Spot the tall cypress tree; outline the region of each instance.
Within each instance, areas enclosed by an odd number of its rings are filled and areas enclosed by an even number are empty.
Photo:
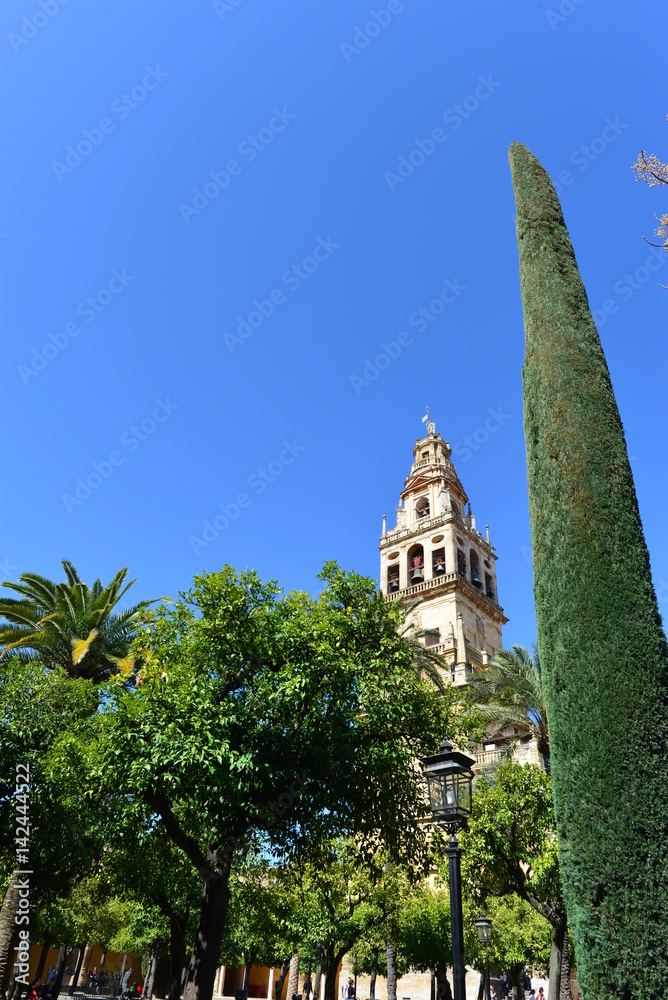
[[[525,326],[524,413],[538,639],[545,688],[563,889],[577,960],[578,978],[585,999],[660,997],[668,987],[668,654],[658,609],[623,431],[606,362],[555,191],[544,168],[522,144],[512,143],[509,155],[517,208],[517,233]]]

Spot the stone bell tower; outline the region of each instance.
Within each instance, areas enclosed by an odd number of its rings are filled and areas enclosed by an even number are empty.
[[[400,496],[395,528],[387,532],[385,516],[380,542],[381,564],[381,589],[387,600],[421,599],[421,603],[410,615],[418,627],[434,632],[423,641],[443,657],[445,674],[455,685],[465,684],[471,672],[485,665],[502,646],[502,627],[508,620],[498,602],[495,564],[497,557],[486,526],[485,537],[479,531],[467,496],[450,459],[451,448],[436,431],[433,421],[427,420],[427,436],[417,440],[413,450],[414,460]]]

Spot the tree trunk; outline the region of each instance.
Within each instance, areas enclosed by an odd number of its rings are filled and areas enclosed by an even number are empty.
[[[165,1000],[169,996],[171,987],[170,968],[170,957],[165,954],[159,954],[157,957],[153,982],[153,990],[154,996]]]
[[[337,1000],[337,973],[338,963],[336,959],[335,948],[333,944],[327,947],[326,954],[326,975],[324,996],[324,1000]],[[291,1000],[288,996],[287,1000]]]
[[[183,1000],[212,1000],[213,991],[220,952],[221,943],[226,920],[229,900],[229,867],[204,883],[200,915],[195,940],[183,992]]]
[[[42,947],[38,964],[35,974],[36,978],[41,981],[46,963],[46,961],[53,939],[50,933],[47,930],[44,935],[44,942]]]
[[[452,990],[445,969],[440,970],[435,970],[436,984],[437,1000],[452,1000]],[[396,983],[395,985],[395,994],[396,992]]]
[[[243,980],[242,985],[243,996],[243,1000],[247,1000],[248,994],[250,974],[251,969],[253,964],[252,957],[249,960],[245,961],[244,970]]]
[[[68,958],[73,949],[62,946],[62,957],[57,970],[57,974],[52,993],[52,1000],[58,1000],[59,995],[62,984],[64,973]]]
[[[524,1000],[524,966],[522,965],[512,967],[510,971],[512,986],[512,994],[513,1000]]]
[[[146,1000],[152,1000],[155,980],[156,967],[158,959],[159,946],[155,946],[151,952],[143,989],[142,997]]]
[[[127,959],[127,952],[122,953],[120,968],[119,971],[114,979],[114,984],[112,992],[114,998],[121,993],[121,985],[124,973],[125,966]]]
[[[93,946],[89,945],[86,945],[83,955],[83,959],[79,969],[79,974],[76,980],[76,986],[88,986],[88,972],[93,950]]]
[[[85,945],[79,945],[78,952],[76,970],[73,978],[72,983],[75,987],[78,984],[85,953]]]
[[[396,1000],[397,996],[396,950],[390,938],[388,937],[386,949],[387,971],[387,1000]]]
[[[317,965],[314,986],[313,996],[313,1000],[320,1000],[321,985],[322,969],[322,963],[319,961]]]
[[[375,1000],[375,991],[377,975],[378,956],[379,952],[378,948],[375,946],[372,950],[372,964],[369,988],[369,1000]]]
[[[176,913],[172,911],[170,915],[169,975],[169,985],[168,1000],[179,1000],[181,995],[182,975],[185,959],[185,936],[189,912],[187,908],[186,910]],[[213,992],[214,981],[212,979],[211,991]],[[218,957],[218,951],[216,951],[216,968]]]
[[[570,966],[569,943],[568,929],[566,924],[564,934],[564,938],[562,955],[561,974],[559,1000],[572,1000],[570,977]]]
[[[284,983],[290,967],[288,960],[284,960],[281,965],[279,976],[274,985],[274,1000],[281,1000],[281,997]]]
[[[15,950],[18,940],[19,927],[16,923],[15,918],[18,910],[19,896],[19,884],[20,872],[14,870],[0,912],[0,997],[4,996],[12,976],[12,971],[14,966]]]
[[[300,960],[299,954],[296,954],[292,956],[290,964],[287,993],[287,1000],[292,1000],[292,996],[298,991]]]
[[[559,1000],[561,983],[561,970],[566,928],[566,921],[565,917],[557,925],[552,927],[550,963],[549,972],[549,1000]]]

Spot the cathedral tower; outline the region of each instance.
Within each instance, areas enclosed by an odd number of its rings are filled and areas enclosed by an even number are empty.
[[[381,590],[388,600],[421,598],[421,602],[411,615],[417,626],[435,632],[426,638],[426,644],[443,656],[446,676],[455,684],[464,684],[472,671],[485,665],[502,646],[501,629],[507,620],[498,602],[495,564],[497,557],[490,541],[488,525],[484,537],[478,529],[467,496],[450,459],[451,448],[436,431],[433,421],[427,420],[427,436],[417,440],[413,450],[414,461],[401,493],[395,528],[387,532],[385,516],[380,542],[381,564]]]

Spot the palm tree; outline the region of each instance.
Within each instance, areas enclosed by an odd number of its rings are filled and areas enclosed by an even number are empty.
[[[37,574],[23,573],[18,582],[7,581],[2,585],[18,594],[20,598],[0,598],[0,648],[0,659],[12,655],[23,661],[37,660],[47,668],[62,667],[71,678],[84,678],[100,683],[117,671],[129,674],[135,665],[129,648],[139,627],[140,613],[152,602],[144,601],[127,610],[115,614],[115,607],[131,586],[134,580],[123,586],[128,570],[121,569],[105,588],[98,578],[91,587],[81,581],[75,568],[68,560],[62,560],[67,582],[57,584]]]
[[[443,693],[446,687],[442,673],[444,666],[443,658],[439,654],[435,653],[422,641],[429,637],[434,637],[438,636],[438,630],[418,628],[410,617],[412,612],[424,601],[419,597],[411,600],[404,607],[404,624],[400,629],[399,633],[408,643],[411,649],[413,658],[413,667],[420,678],[430,680],[439,693]]]
[[[500,732],[509,727],[516,727],[535,736],[538,751],[543,756],[546,772],[550,772],[550,755],[547,717],[542,685],[540,662],[537,646],[533,645],[533,657],[525,647],[515,644],[511,651],[499,650],[491,664],[484,670],[478,672],[471,678],[472,698],[485,721]]]

